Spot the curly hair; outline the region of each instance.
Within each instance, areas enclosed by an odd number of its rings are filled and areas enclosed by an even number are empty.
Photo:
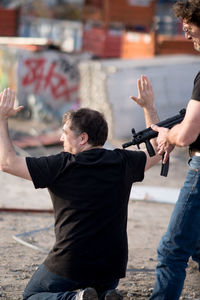
[[[103,114],[95,110],[93,110],[89,108],[81,108],[75,111],[72,110],[63,115],[63,118],[62,123],[64,124],[69,120],[71,121],[70,128],[75,133],[78,137],[81,133],[86,132],[88,135],[88,143],[94,146],[103,146],[107,139],[108,133],[108,125],[106,120],[105,119]]]
[[[191,23],[199,27],[200,27],[200,0],[188,0],[186,1],[180,1],[176,2],[173,6],[173,11],[176,17],[177,17],[182,20],[186,20],[188,22],[186,23]]]

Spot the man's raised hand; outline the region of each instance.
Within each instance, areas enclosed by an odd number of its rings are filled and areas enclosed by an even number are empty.
[[[3,90],[4,91],[0,93],[0,120],[6,120],[10,117],[14,116],[20,111],[23,109],[23,106],[19,106],[15,108],[14,106],[15,102],[15,92],[10,89],[11,88],[7,88]]]
[[[147,76],[143,75],[137,81],[138,97],[133,96],[129,97],[137,103],[137,104],[143,108],[152,109],[154,106],[154,94],[152,86],[150,81]]]

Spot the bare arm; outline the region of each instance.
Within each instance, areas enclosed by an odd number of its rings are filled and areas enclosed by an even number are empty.
[[[158,149],[158,153],[161,154],[166,153],[164,161],[165,162],[171,150],[170,148],[170,144],[176,146],[182,147],[187,146],[194,142],[197,138],[200,133],[200,102],[196,100],[191,99],[188,104],[185,117],[181,123],[175,126],[171,129],[170,130],[165,128],[159,127],[154,125],[152,126],[153,130],[155,130],[159,132],[158,139],[157,137]]]
[[[3,91],[0,95],[0,150],[0,170],[4,172],[30,180],[31,179],[26,163],[25,158],[17,156],[10,138],[9,136],[8,123],[8,118],[15,115],[19,111],[24,107],[21,106],[14,108],[15,93],[8,88]]]
[[[188,104],[185,117],[183,121],[179,124],[175,126],[170,130],[169,130],[167,138],[168,142],[177,146],[183,147],[189,145],[195,141],[200,133],[200,101],[198,101],[191,99]]]
[[[137,83],[138,93],[138,97],[132,96],[131,95],[131,99],[135,101],[137,104],[143,108],[144,112],[146,127],[150,127],[152,123],[158,123],[159,119],[157,113],[154,102],[154,95],[151,83],[149,80],[146,76],[142,75],[140,79],[138,79]],[[157,154],[155,156],[151,157],[149,155],[147,151],[145,151],[147,158],[145,169],[145,171],[147,170],[157,163],[161,158],[161,156]],[[152,142],[155,152],[157,148],[156,139],[153,139]]]

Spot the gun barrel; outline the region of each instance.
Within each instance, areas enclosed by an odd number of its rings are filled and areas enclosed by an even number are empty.
[[[123,148],[126,148],[132,145],[133,145],[132,141],[128,142],[127,142],[122,145]]]

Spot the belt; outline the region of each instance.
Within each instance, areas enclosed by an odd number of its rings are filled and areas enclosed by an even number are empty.
[[[189,152],[190,157],[195,156],[200,156],[200,150],[190,149]]]

